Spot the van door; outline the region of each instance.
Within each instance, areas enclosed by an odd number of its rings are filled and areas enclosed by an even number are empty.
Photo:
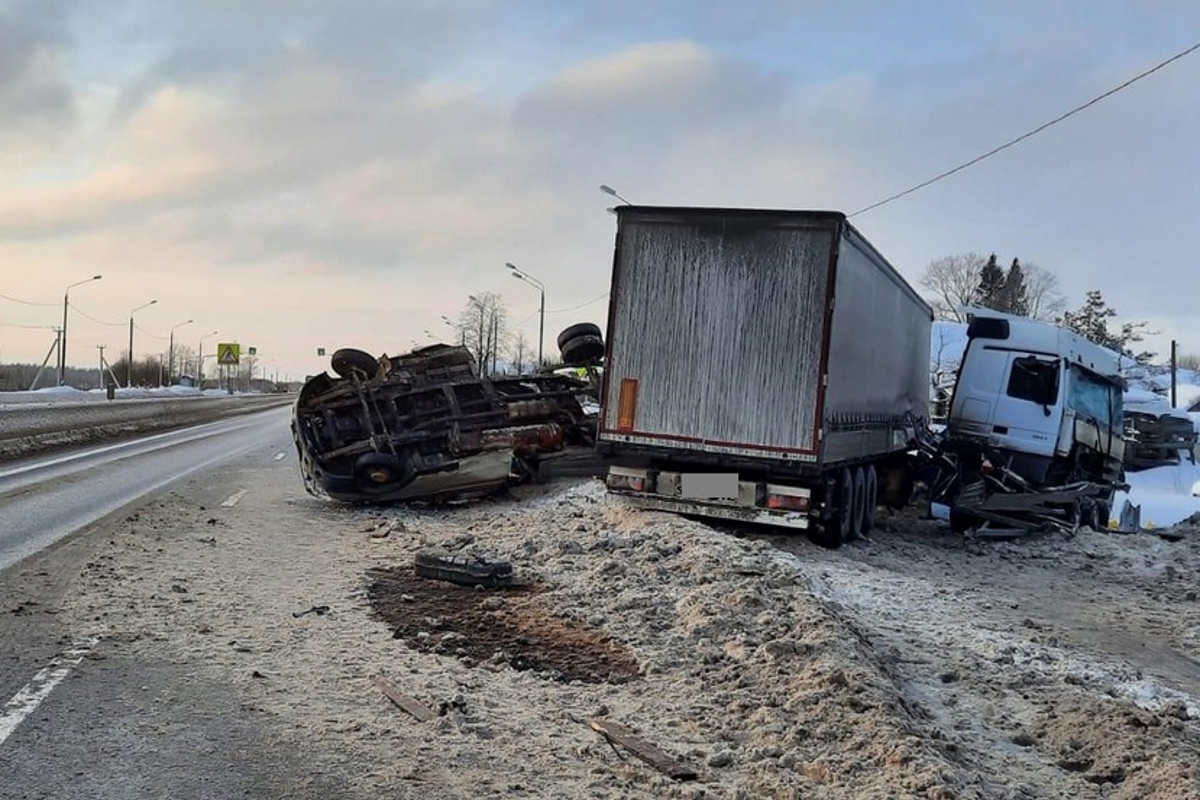
[[[1062,397],[1064,392],[1063,363],[1058,357],[1016,352],[1006,352],[1007,362],[1001,391],[997,395],[989,439],[994,445],[1023,453],[1050,457],[1054,454],[1057,436],[1063,413]]]

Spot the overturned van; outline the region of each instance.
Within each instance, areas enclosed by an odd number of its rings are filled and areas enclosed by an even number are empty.
[[[492,378],[480,375],[468,349],[435,344],[398,357],[378,356],[349,348],[336,351],[331,360],[336,377],[323,373],[306,380],[294,406],[291,427],[298,453],[301,477],[309,493],[344,502],[376,502],[406,500],[441,501],[476,497],[536,474],[540,459],[571,444],[590,445],[595,435],[579,399],[588,385],[567,375],[545,375]]]

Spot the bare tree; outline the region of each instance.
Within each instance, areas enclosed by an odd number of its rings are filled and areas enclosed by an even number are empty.
[[[1067,307],[1066,298],[1060,290],[1057,275],[1032,263],[1022,263],[1027,309],[1027,316],[1034,320],[1052,321],[1061,316]]]
[[[496,372],[500,347],[507,335],[507,325],[508,311],[498,294],[491,292],[485,292],[469,297],[468,306],[460,313],[458,324],[463,345],[468,348],[475,358],[482,372],[490,375]]]
[[[1200,354],[1178,353],[1176,359],[1177,366],[1181,369],[1187,369],[1195,371],[1200,371]]]
[[[944,257],[929,263],[919,283],[934,294],[931,303],[938,318],[960,322],[966,322],[962,307],[972,305],[975,301],[981,273],[988,259],[975,253],[969,253]]]
[[[517,374],[521,375],[525,374],[525,370],[526,360],[530,353],[528,341],[523,331],[518,330],[512,338],[512,344],[510,350],[511,361]]]

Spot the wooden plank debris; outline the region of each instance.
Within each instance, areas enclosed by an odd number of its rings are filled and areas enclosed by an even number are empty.
[[[425,722],[437,716],[433,710],[418,700],[402,692],[394,685],[380,676],[374,676],[372,680],[376,685],[391,702],[420,722]]]
[[[661,749],[637,735],[624,725],[607,719],[593,718],[587,721],[588,726],[603,736],[611,744],[620,745],[660,772],[675,780],[684,781],[695,780],[698,776],[697,772]]]

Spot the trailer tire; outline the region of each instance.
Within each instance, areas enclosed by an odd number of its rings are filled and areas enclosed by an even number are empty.
[[[1108,530],[1111,514],[1111,505],[1108,501],[1102,500],[1098,500],[1095,504],[1095,514],[1098,525],[1096,531],[1104,531]]]
[[[364,351],[352,348],[341,348],[333,353],[331,357],[331,367],[338,376],[347,379],[356,373],[360,373],[367,379],[373,378],[379,372],[379,363],[375,357]]]
[[[557,339],[557,345],[561,351],[568,341],[582,335],[587,335],[600,337],[602,335],[599,327],[593,323],[587,322],[570,325],[559,333]]]
[[[863,529],[866,513],[866,489],[864,469],[859,465],[851,470],[852,496],[852,510],[847,540],[857,539]]]
[[[876,511],[878,506],[878,475],[874,464],[869,464],[864,467],[865,484],[865,511],[860,531],[863,536],[869,535],[874,528]]]

